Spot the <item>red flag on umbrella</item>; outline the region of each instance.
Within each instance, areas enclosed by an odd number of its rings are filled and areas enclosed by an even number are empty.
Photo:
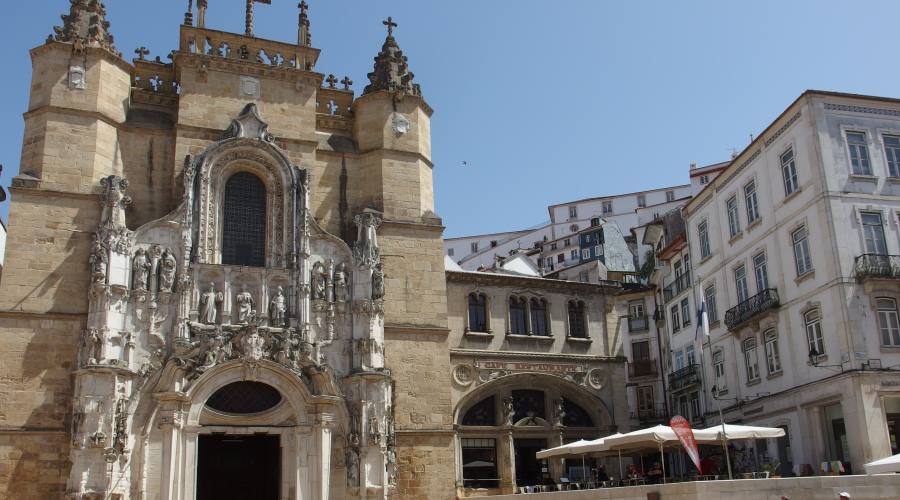
[[[675,416],[670,421],[670,426],[676,435],[701,475],[703,472],[701,468],[699,450],[691,427],[688,421],[683,416]]]

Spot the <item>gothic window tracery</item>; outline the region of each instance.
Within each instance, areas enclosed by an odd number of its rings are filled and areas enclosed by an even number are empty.
[[[222,263],[228,265],[239,265],[257,267],[265,267],[267,194],[265,184],[255,175],[248,172],[239,172],[229,178],[225,186],[223,204]]]
[[[497,424],[496,413],[496,406],[495,395],[484,399],[469,409],[463,418],[462,424],[474,426],[493,426]]]

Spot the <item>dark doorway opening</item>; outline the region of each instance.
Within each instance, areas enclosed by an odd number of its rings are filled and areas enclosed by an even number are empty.
[[[528,486],[541,484],[550,479],[549,470],[545,460],[540,460],[536,458],[536,453],[547,448],[547,439],[519,439],[514,439],[515,453],[516,486]]]
[[[233,435],[200,435],[199,440],[199,451],[197,477],[197,500],[278,500],[280,495],[280,461],[281,455],[279,437],[266,435],[239,436]]]

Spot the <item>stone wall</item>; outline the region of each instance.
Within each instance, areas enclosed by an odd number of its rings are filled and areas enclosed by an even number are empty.
[[[450,433],[431,434],[425,433],[398,433],[398,449],[399,475],[396,488],[396,495],[405,500],[447,500],[456,498],[454,484],[455,455],[453,449],[453,439]]]

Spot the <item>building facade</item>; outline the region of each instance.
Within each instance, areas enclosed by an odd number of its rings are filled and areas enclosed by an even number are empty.
[[[246,34],[227,33],[205,27],[206,1],[187,14],[171,62],[147,59],[145,49],[130,63],[116,51],[103,5],[98,0],[73,0],[61,27],[31,53],[33,72],[20,171],[12,184],[8,250],[0,290],[0,363],[3,367],[0,496],[24,500],[41,498],[185,500],[195,498],[453,498],[455,455],[441,220],[433,213],[429,108],[392,33],[396,23],[385,21],[389,31],[361,96],[351,91],[351,82],[318,72],[306,3],[300,5],[297,42],[285,43],[254,37],[249,1]]]

